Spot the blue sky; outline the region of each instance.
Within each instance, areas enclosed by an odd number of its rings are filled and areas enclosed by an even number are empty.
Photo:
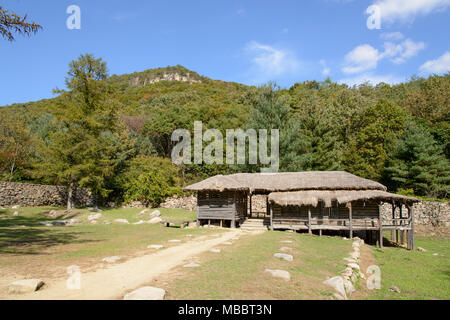
[[[7,0],[0,3],[3,7],[19,14],[27,13],[30,19],[39,23],[45,28],[37,34],[29,38],[17,36],[15,43],[0,39],[0,105],[51,98],[54,87],[63,88],[69,62],[84,53],[91,53],[107,62],[111,74],[120,74],[179,64],[210,78],[256,85],[272,80],[284,88],[304,80],[322,80],[329,76],[334,81],[356,84],[366,81],[396,83],[407,80],[414,75],[426,76],[432,73],[442,74],[450,70],[450,0],[294,0],[264,1],[206,0],[176,1],[70,0]],[[72,4],[81,8],[81,30],[70,30],[66,27],[67,9]],[[365,10],[375,4],[380,12],[380,29],[368,29],[367,22],[370,15]]]

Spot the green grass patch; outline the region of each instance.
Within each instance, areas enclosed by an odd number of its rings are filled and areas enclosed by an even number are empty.
[[[192,269],[178,268],[176,278],[160,279],[154,285],[159,285],[168,290],[168,299],[303,299],[329,299],[333,294],[332,289],[321,283],[329,277],[335,276],[346,267],[343,259],[351,250],[351,241],[344,241],[340,238],[314,237],[294,233],[278,232],[268,232],[254,236],[247,235],[243,236],[231,246],[217,246],[222,249],[221,253],[207,253],[200,257],[202,261],[199,268]],[[291,275],[291,281],[287,282],[281,279],[273,278],[270,274],[265,272],[265,268],[287,270]],[[287,253],[294,255],[294,261],[290,262],[275,258],[274,254],[280,251],[280,247],[289,247],[293,250]],[[290,240],[294,243],[280,243],[284,240]]]
[[[386,247],[382,250],[372,250],[377,263],[381,269],[381,289],[372,291],[371,299],[446,299],[450,299],[450,238],[446,237],[441,238],[416,235],[416,247],[423,247],[427,252],[413,251],[409,251],[403,248],[391,247]],[[391,286],[397,286],[401,291],[401,293],[396,293],[389,290]]]

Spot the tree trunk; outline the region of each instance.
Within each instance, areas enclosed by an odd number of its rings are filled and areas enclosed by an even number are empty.
[[[74,184],[71,182],[68,187],[67,205],[67,212],[70,212],[73,208],[73,198]]]

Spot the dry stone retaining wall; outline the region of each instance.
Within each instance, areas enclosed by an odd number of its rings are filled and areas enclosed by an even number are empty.
[[[0,206],[20,205],[23,206],[64,206],[67,202],[67,188],[62,186],[44,185],[31,184],[11,182],[0,182]],[[74,202],[76,206],[92,206],[94,202],[94,199],[92,195],[88,190],[82,189],[77,189],[74,194]]]

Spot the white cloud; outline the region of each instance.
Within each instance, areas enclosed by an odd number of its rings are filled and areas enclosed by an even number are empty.
[[[399,43],[391,42],[384,42],[384,51],[382,52],[375,48],[367,44],[359,45],[345,56],[344,65],[342,72],[346,74],[356,74],[376,69],[380,60],[387,58],[389,58],[392,63],[399,64],[404,63],[409,59],[417,55],[422,50],[426,47],[424,42],[415,42],[409,38]]]
[[[384,46],[385,50],[381,57],[389,57],[392,62],[396,64],[400,64],[406,62],[410,58],[416,56],[419,52],[425,48],[425,42],[415,42],[410,39],[407,39],[400,43],[386,42],[385,41]]]
[[[250,56],[250,60],[252,65],[250,72],[252,76],[258,79],[254,81],[260,81],[271,80],[278,76],[296,72],[300,66],[300,62],[297,58],[294,53],[288,50],[276,48],[272,46],[261,44],[255,41],[251,41],[246,45],[244,50],[246,54]]]
[[[359,85],[367,82],[373,85],[376,85],[383,82],[392,85],[405,81],[402,79],[396,76],[392,75],[377,75],[369,73],[365,73],[354,77],[344,78],[340,80],[338,80],[338,83],[342,83],[346,84],[350,86]]]
[[[381,17],[382,21],[392,22],[399,21],[410,21],[414,19],[417,15],[426,15],[432,12],[439,11],[447,9],[450,5],[450,0],[377,0],[372,4],[379,6],[381,13]]]
[[[420,71],[423,73],[432,73],[439,74],[443,73],[450,72],[450,53],[448,50],[447,52],[437,59],[428,61],[425,63],[420,67]]]
[[[327,76],[329,75],[331,71],[329,67],[327,67],[327,65],[325,61],[325,59],[324,61],[323,59],[318,62],[321,64],[322,68],[322,75]]]
[[[380,35],[381,39],[388,41],[396,41],[401,40],[405,37],[404,36],[401,32],[393,32],[389,33],[383,33]]]
[[[357,47],[348,53],[345,57],[345,67],[342,68],[342,71],[347,74],[353,74],[358,73],[369,70],[376,69],[378,61],[382,58],[378,51],[378,50],[367,44],[365,44]]]

